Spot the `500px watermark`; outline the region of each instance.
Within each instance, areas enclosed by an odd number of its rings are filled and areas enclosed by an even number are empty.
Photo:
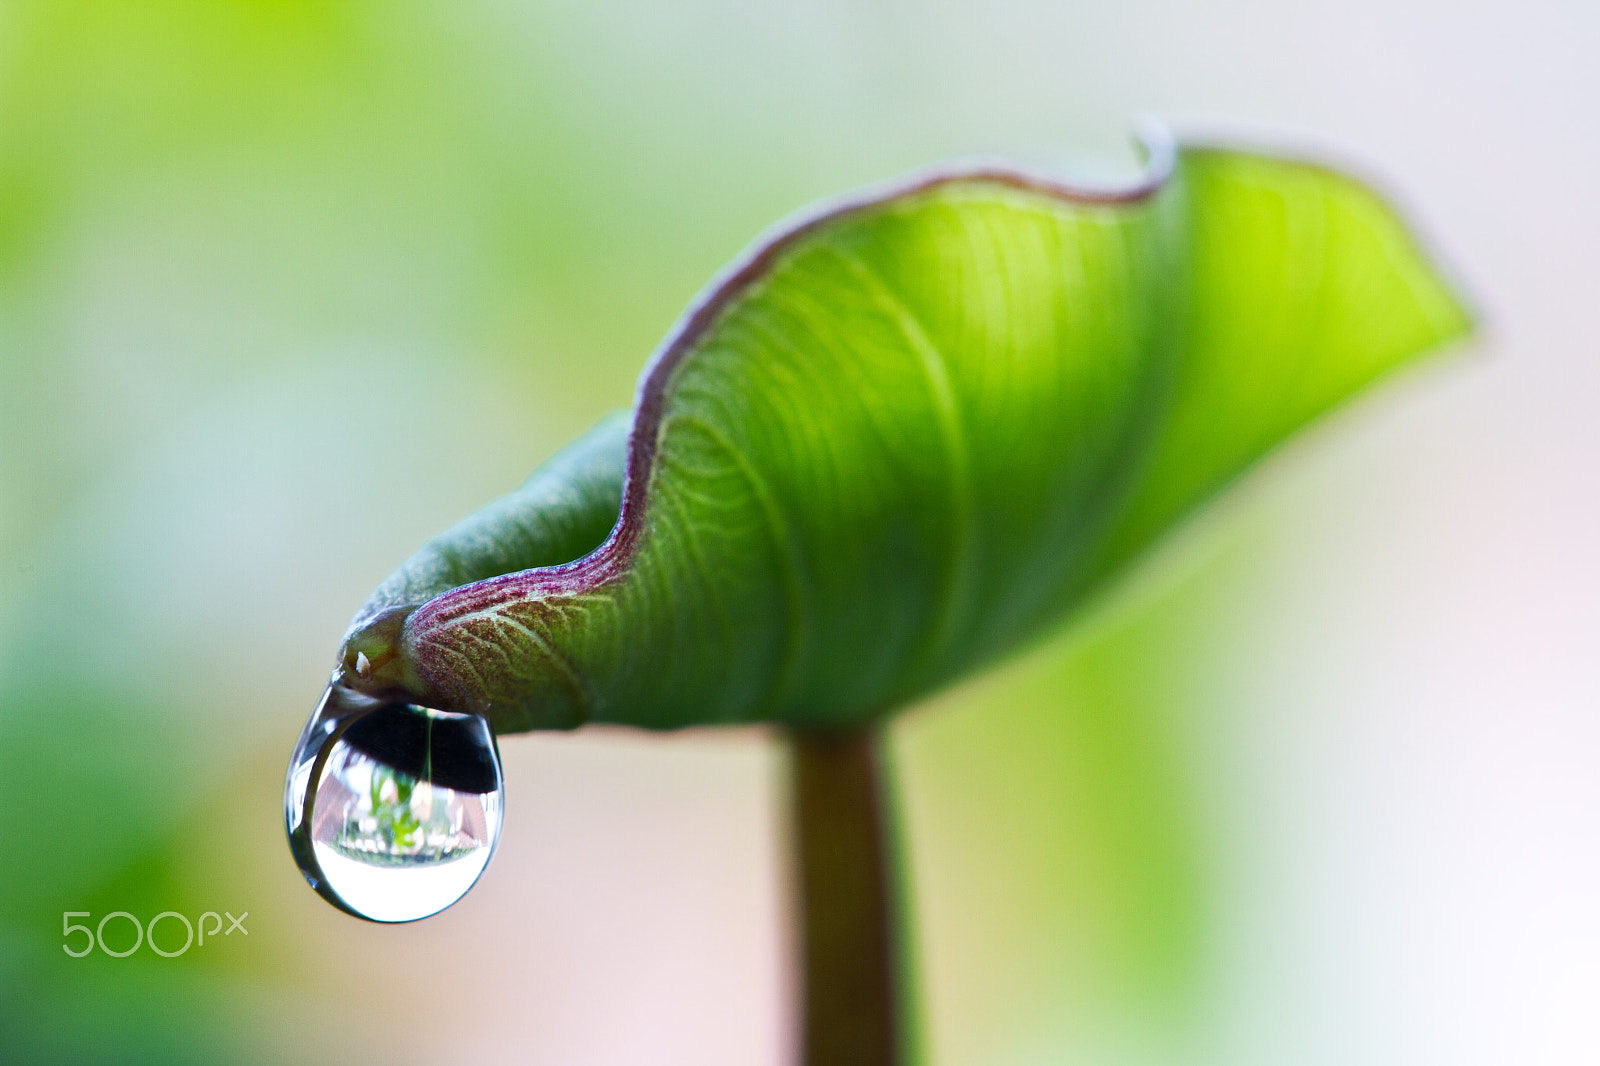
[[[63,951],[70,956],[80,958],[89,954],[98,946],[103,954],[116,958],[129,957],[145,943],[158,955],[169,958],[184,955],[196,941],[196,925],[198,925],[198,945],[204,947],[207,936],[230,935],[237,931],[248,937],[249,933],[243,924],[250,912],[244,912],[236,918],[231,913],[203,912],[195,924],[178,911],[161,912],[142,925],[134,915],[125,911],[114,911],[103,915],[95,927],[71,922],[75,918],[92,918],[92,912],[63,912]],[[132,945],[121,950],[115,950],[106,944],[105,931],[108,923],[114,919],[124,919],[131,925],[135,934]],[[156,943],[156,928],[164,921],[181,923],[185,931],[185,938],[181,947],[169,951]],[[84,934],[81,950],[76,950],[68,941],[78,931]],[[222,923],[225,915],[230,925],[224,931]],[[169,944],[175,937],[175,932],[166,934]],[[214,924],[207,930],[207,919]]]

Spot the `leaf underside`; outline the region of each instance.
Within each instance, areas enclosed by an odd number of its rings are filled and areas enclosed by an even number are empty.
[[[347,633],[342,659],[348,684],[442,708],[487,713],[499,732],[611,722],[655,728],[758,720],[824,728],[861,722],[895,709],[1054,625],[1183,517],[1295,430],[1390,370],[1470,329],[1466,312],[1391,209],[1363,184],[1321,166],[1234,151],[1186,147],[1164,173],[1124,195],[1088,195],[1003,170],[937,176],[829,211],[762,244],[688,315],[645,372],[632,416],[612,416],[537,472],[524,487],[430,542],[376,591]]]

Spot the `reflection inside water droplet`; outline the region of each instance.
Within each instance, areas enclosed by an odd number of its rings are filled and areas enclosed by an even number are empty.
[[[484,869],[498,840],[502,820],[503,782],[494,735],[483,717],[373,700],[353,692],[335,680],[306,725],[291,759],[285,794],[285,814],[291,849],[307,881],[327,900],[355,915],[380,922],[409,922],[439,912],[466,894]]]

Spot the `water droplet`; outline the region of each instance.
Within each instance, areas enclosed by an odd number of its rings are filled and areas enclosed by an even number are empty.
[[[495,738],[486,720],[476,715],[443,712],[404,703],[387,703],[359,695],[340,683],[336,675],[303,730],[291,758],[285,790],[285,815],[291,850],[308,883],[328,901],[354,915],[378,922],[405,922],[427,917],[453,904],[473,886],[494,852],[502,824],[503,781]]]

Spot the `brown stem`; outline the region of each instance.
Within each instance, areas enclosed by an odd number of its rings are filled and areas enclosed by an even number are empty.
[[[879,749],[881,732],[874,727],[832,732],[792,732],[794,842],[797,847],[802,994],[802,1066],[900,1066],[903,1054],[897,974],[898,947]]]

